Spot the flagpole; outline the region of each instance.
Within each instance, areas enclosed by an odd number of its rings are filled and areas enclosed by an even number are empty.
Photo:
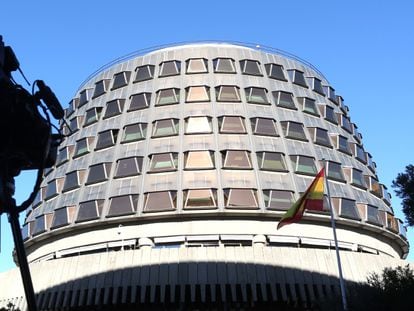
[[[346,297],[346,293],[344,281],[342,271],[341,261],[339,251],[337,237],[336,233],[336,229],[334,217],[334,213],[331,202],[331,198],[329,188],[326,170],[326,160],[322,159],[325,171],[324,177],[328,198],[328,203],[330,211],[331,219],[331,223],[333,231],[334,240],[337,260],[339,275],[340,285],[342,300],[343,310],[346,311],[348,310]]]

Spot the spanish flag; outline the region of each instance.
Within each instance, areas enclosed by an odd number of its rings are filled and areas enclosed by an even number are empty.
[[[316,176],[309,187],[302,195],[283,216],[278,225],[276,229],[279,229],[285,225],[295,222],[299,221],[302,217],[304,213],[305,209],[311,210],[322,211],[323,209],[324,185],[324,168],[323,167],[319,173]]]

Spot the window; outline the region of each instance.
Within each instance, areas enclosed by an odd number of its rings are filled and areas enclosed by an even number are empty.
[[[328,161],[326,162],[327,176],[328,178],[339,181],[344,182],[345,180],[344,176],[342,172],[341,165],[342,164],[330,161]]]
[[[305,80],[304,73],[301,71],[294,69],[290,69],[292,70],[288,70],[288,74],[290,79],[292,82],[293,83],[307,88],[308,87]]]
[[[332,123],[337,124],[338,124],[338,121],[335,113],[333,108],[327,105],[320,105],[321,109],[321,112],[326,120]]]
[[[145,196],[144,212],[154,212],[171,211],[176,209],[176,191],[161,191],[159,192],[154,192],[146,193]]]
[[[315,77],[309,77],[308,80],[309,81],[311,86],[312,86],[312,90],[323,96],[325,95],[323,89],[321,80]]]
[[[316,144],[328,147],[332,147],[331,141],[329,137],[328,132],[327,130],[315,127],[309,127],[308,129],[313,142]]]
[[[128,111],[128,112],[148,108],[150,105],[151,97],[151,93],[137,93],[139,94],[134,94],[130,96],[130,105]]]
[[[243,118],[238,116],[222,116],[224,117],[219,117],[219,129],[220,133],[229,134],[245,134],[246,130]]]
[[[270,136],[278,136],[276,127],[276,123],[274,119],[262,118],[252,118],[251,121],[252,130],[253,134],[257,135]]]
[[[185,153],[184,164],[185,162],[185,169],[213,169],[215,166],[214,159],[213,155],[215,154],[211,151],[189,151]]]
[[[242,60],[241,62],[240,60],[240,65],[242,74],[259,76],[263,76],[262,75],[259,62],[254,60]]]
[[[189,117],[185,119],[185,133],[188,134],[195,134],[212,133],[212,128],[211,117],[201,116],[199,117]]]
[[[382,226],[382,221],[381,221],[379,212],[378,208],[374,206],[369,204],[357,203],[357,207],[360,215],[362,215],[363,220],[374,225],[381,226]]]
[[[210,101],[210,94],[209,87],[205,86],[191,86],[187,88],[186,89],[186,102],[206,102]]]
[[[41,187],[39,191],[38,191],[34,200],[31,206],[32,208],[36,207],[41,204],[43,199],[45,198],[46,188],[47,187]]]
[[[342,114],[338,114],[338,120],[340,120],[340,124],[342,128],[346,130],[348,133],[352,134],[352,126],[350,120],[346,116]]]
[[[60,193],[61,190],[63,185],[63,178],[57,178],[59,179],[55,179],[49,182],[46,187],[45,199],[48,200],[56,196]]]
[[[265,66],[266,72],[269,78],[271,78],[283,81],[287,81],[284,74],[283,70],[283,66],[276,64],[265,64]]]
[[[73,145],[69,145],[59,150],[56,161],[56,166],[62,165],[62,164],[67,162],[73,153],[74,147]]]
[[[255,87],[247,87],[249,88],[245,88],[246,99],[248,103],[259,104],[270,104],[267,97],[267,90],[263,88]]]
[[[392,214],[388,213],[386,215],[386,225],[387,229],[388,229],[396,233],[398,233],[399,232],[399,228],[398,221]]]
[[[337,98],[335,92],[335,90],[330,86],[323,86],[323,90],[326,95],[333,103],[338,104]]]
[[[378,181],[378,180],[373,177],[368,175],[364,175],[365,182],[368,187],[369,191],[380,198],[382,198],[383,197],[382,188]]]
[[[105,116],[104,114],[104,119],[119,115],[120,114],[122,113],[124,106],[125,100],[123,99],[116,99],[109,102],[107,102],[106,107]]]
[[[139,175],[142,169],[143,157],[128,157],[130,158],[125,158],[117,160],[117,165],[115,174],[114,178],[121,178]]]
[[[252,189],[241,189],[233,188],[231,189],[224,189],[225,207],[230,208],[252,209],[258,208],[258,204],[257,199],[256,190]]]
[[[180,74],[181,66],[181,62],[179,61],[173,60],[171,61],[166,61],[161,63],[160,66],[160,72],[159,77],[164,77],[168,76],[179,75]]]
[[[94,140],[94,137],[88,137],[80,139],[76,142],[76,146],[74,156],[73,156],[74,158],[79,157],[86,154],[90,152],[90,147]]]
[[[146,123],[136,123],[134,124],[126,125],[124,128],[122,140],[123,141],[120,142],[125,143],[142,140],[145,139],[146,135],[147,125]]]
[[[340,217],[352,219],[357,220],[361,220],[361,219],[357,210],[355,201],[343,198],[332,198],[332,204],[337,213]]]
[[[370,153],[366,152],[366,154],[367,164],[370,170],[374,173],[375,173],[376,169],[376,164],[373,160],[372,155]]]
[[[274,100],[277,106],[280,107],[292,109],[297,109],[294,103],[293,98],[293,94],[291,93],[286,92],[282,91],[275,91],[273,92],[272,92]]]
[[[73,118],[72,118],[69,123],[69,129],[65,128],[64,128],[65,130],[63,131],[65,135],[71,135],[78,131],[80,128],[84,118],[83,116],[77,116]]]
[[[206,73],[208,72],[207,65],[207,60],[203,58],[196,58],[194,59],[188,59],[186,62],[186,72],[187,74],[202,73]]]
[[[95,150],[98,150],[110,147],[115,145],[117,140],[118,134],[118,130],[112,129],[114,130],[109,130],[102,132],[98,133],[98,138]]]
[[[96,98],[106,93],[109,87],[110,81],[110,79],[104,79],[95,83],[95,87],[94,92],[92,98]]]
[[[136,82],[140,82],[152,79],[154,78],[154,74],[155,66],[153,65],[141,65],[143,66],[139,66],[134,70],[136,71],[136,75],[134,80],[134,84]]]
[[[286,138],[290,138],[305,141],[307,141],[303,127],[303,124],[291,121],[282,121],[281,123],[282,129]]]
[[[240,169],[251,169],[252,167],[251,161],[250,159],[249,152],[240,150],[228,150],[223,152],[222,156],[223,162],[223,168]]]
[[[102,112],[102,108],[100,107],[95,107],[86,111],[86,114],[84,123],[84,127],[88,126],[98,121],[100,117]]]
[[[192,189],[184,191],[184,209],[209,209],[213,208],[213,209],[217,208],[217,194],[215,189]]]
[[[266,151],[264,152],[257,152],[258,163],[259,167],[261,170],[274,171],[282,171],[286,172],[287,171],[283,153],[271,152]]]
[[[234,62],[234,60],[230,58],[217,58],[213,60],[213,62],[214,72],[219,73],[236,73]]]
[[[100,218],[102,211],[104,200],[93,200],[91,201],[82,202],[79,204],[79,208],[76,222],[87,221],[92,220]]]
[[[349,183],[350,183],[354,186],[359,187],[365,189],[367,188],[365,182],[364,177],[362,171],[359,170],[351,167],[344,167],[343,169]]]
[[[292,205],[294,201],[293,200],[293,194],[291,191],[277,190],[263,190],[264,199],[265,203],[265,207],[269,210],[280,210],[284,211],[289,209]]]
[[[177,170],[178,166],[178,153],[161,153],[159,154],[154,154],[150,155],[150,165],[149,172],[156,173],[161,172],[165,172]]]
[[[91,94],[92,89],[85,89],[80,92],[79,99],[79,103],[77,108],[79,108],[84,105],[90,100]]]
[[[240,97],[239,88],[236,86],[219,86],[215,88],[216,92],[216,100],[219,102],[239,102],[241,101]]]
[[[67,225],[72,223],[74,219],[75,207],[76,206],[67,206],[69,207],[65,207],[54,210],[54,214],[52,223],[51,228],[55,228]]]
[[[334,134],[336,135],[332,135],[334,144],[336,149],[347,154],[351,154],[351,151],[349,147],[348,140],[346,137],[340,135]]]
[[[167,88],[169,89],[165,89],[159,90],[157,92],[157,99],[155,105],[156,106],[161,106],[165,105],[178,104],[180,100],[180,90],[177,88]]]
[[[167,136],[178,135],[179,125],[179,120],[177,119],[165,119],[163,120],[158,120],[153,123],[153,126],[152,137],[163,137]]]
[[[355,125],[357,124],[351,123],[353,128],[353,136],[359,144],[360,142],[361,144],[362,137],[362,133],[361,135],[358,131],[358,127]]]
[[[65,109],[65,117],[68,118],[77,108],[79,104],[79,98],[75,98],[71,100],[70,100],[68,104],[68,108]]]
[[[133,214],[135,213],[137,209],[138,199],[138,195],[126,195],[122,196],[119,196],[110,198],[110,202],[109,209],[108,213],[106,217],[120,216],[124,215]]]
[[[82,170],[78,171],[74,171],[66,174],[66,176],[63,188],[63,192],[69,191],[77,188],[80,187],[81,183],[83,183],[84,177],[86,172],[85,170]]]
[[[351,148],[352,152],[356,159],[364,163],[365,164],[367,159],[366,158],[366,154],[362,146],[358,144],[354,143],[350,143]]]
[[[35,218],[34,226],[34,230],[31,234],[36,235],[45,232],[48,228],[49,230],[52,220],[53,214],[49,213],[50,214],[45,214],[41,216]]]
[[[113,84],[111,90],[114,90],[125,86],[128,85],[131,73],[130,71],[123,71],[125,72],[121,72],[114,75],[113,80]]]
[[[301,106],[303,112],[316,116],[319,116],[319,113],[317,107],[315,103],[315,100],[307,97],[298,97],[297,99]]]
[[[108,180],[110,173],[112,163],[108,162],[109,163],[102,163],[90,166],[89,168],[89,172],[88,177],[86,183],[87,185],[95,183],[102,182]]]
[[[315,163],[314,158],[305,156],[297,155],[291,155],[290,157],[292,165],[294,169],[295,173],[305,174],[308,175],[316,175],[317,173],[317,169]]]

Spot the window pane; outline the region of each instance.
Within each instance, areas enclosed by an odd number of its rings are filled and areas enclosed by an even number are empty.
[[[220,87],[216,87],[216,97],[217,101],[226,102],[240,102],[240,96],[238,87],[234,86],[218,86]]]
[[[108,118],[121,114],[123,110],[125,100],[123,99],[119,99],[108,102],[106,105],[106,109],[105,113],[104,118]]]
[[[54,215],[52,223],[52,227],[58,227],[63,226],[69,224],[68,213],[67,214],[67,209],[66,207],[64,208],[57,209],[54,211]]]
[[[112,86],[112,90],[125,86],[128,84],[131,73],[130,71],[125,71],[127,72],[121,72],[114,75],[114,81]]]
[[[314,100],[310,98],[304,97],[299,97],[297,98],[302,107],[303,112],[305,112],[314,115],[319,116],[319,113]]]
[[[195,189],[191,190],[187,190],[184,194],[185,200],[184,208],[187,209],[211,208],[215,208],[217,207],[216,192],[215,190],[207,189]]]
[[[96,150],[107,148],[112,146],[115,145],[117,138],[118,130],[107,130],[109,131],[105,131],[98,134],[98,140],[96,146]]]
[[[157,99],[156,106],[159,106],[173,104],[178,104],[179,102],[179,89],[171,88],[167,89],[165,89],[157,91]]]
[[[125,126],[124,128],[124,132],[122,140],[123,143],[128,142],[136,141],[140,140],[145,139],[146,133],[147,125],[143,123],[136,123],[138,124],[133,124]]]
[[[213,60],[214,70],[214,72],[221,73],[234,73],[236,72],[234,64],[234,60],[229,58],[218,58]]]
[[[332,146],[331,143],[328,133],[328,131],[320,128],[313,128],[314,132],[314,142],[317,144],[330,147]]]
[[[208,71],[207,68],[207,60],[202,58],[198,59],[189,59],[187,62],[187,67],[186,72],[187,74],[194,73],[205,73]]]
[[[176,192],[174,191],[164,191],[160,192],[156,192],[148,193],[145,196],[145,201],[144,212],[148,212],[169,211],[174,210],[176,207]]]
[[[303,72],[296,70],[288,70],[288,73],[292,82],[295,84],[305,87],[307,87],[307,85],[304,76]]]
[[[134,82],[139,82],[151,79],[153,79],[154,75],[154,71],[155,67],[154,65],[143,65],[145,66],[140,66],[135,69],[136,73],[136,76]]]
[[[317,171],[317,169],[313,158],[304,156],[290,156],[291,161],[296,173],[301,173],[305,174],[316,175]]]
[[[100,217],[102,211],[102,207],[104,202],[104,200],[95,200],[93,201],[89,201],[80,203],[79,208],[77,219],[77,221],[84,221],[96,219]]]
[[[142,157],[129,157],[131,158],[126,158],[118,160],[117,165],[117,167],[115,175],[116,178],[120,178],[125,177],[137,175],[141,172],[142,163],[143,159]]]
[[[209,88],[205,86],[192,86],[186,89],[186,102],[203,102],[210,101],[209,90]]]
[[[272,92],[276,105],[280,107],[292,109],[296,109],[296,107],[293,100],[293,94],[291,93],[280,91],[275,91],[277,92]]]
[[[367,221],[375,224],[380,225],[381,223],[381,221],[379,215],[378,208],[377,208],[374,206],[370,205],[366,205],[367,211]]]
[[[164,136],[177,135],[178,133],[178,120],[172,119],[168,119],[164,120],[160,120],[156,121],[153,127],[153,137],[160,137]]]
[[[98,121],[100,117],[102,110],[102,108],[100,107],[96,107],[86,111],[86,115],[84,125],[85,126],[92,124]]]
[[[356,170],[358,169],[353,169],[352,172],[352,184],[365,188],[366,188],[366,185],[363,176],[362,171]]]
[[[219,118],[220,128],[220,133],[246,133],[246,130],[244,125],[244,121],[242,117],[232,116],[226,116]]]
[[[89,101],[90,97],[91,90],[90,89],[86,89],[80,92],[79,100],[79,103],[77,108],[79,108],[84,105]]]
[[[255,87],[245,88],[247,102],[251,103],[260,104],[267,104],[269,103],[267,97],[266,92],[267,94],[267,89]]]
[[[323,89],[322,84],[320,79],[314,77],[312,78],[313,80],[313,91],[314,91],[322,95],[325,95]]]
[[[150,171],[151,172],[163,172],[167,171],[176,170],[177,168],[177,154],[175,153],[163,153],[161,154],[154,154],[151,156]]]
[[[68,161],[69,159],[69,147],[70,146],[64,148],[59,150],[56,161],[56,164],[57,166],[62,164]],[[71,146],[70,145],[71,149],[73,149],[73,146]]]
[[[258,207],[255,190],[249,189],[228,189],[226,190],[225,191],[225,195],[226,207],[231,208],[253,208]]]
[[[95,84],[95,89],[93,94],[93,98],[99,97],[100,96],[106,93],[107,90],[110,82],[110,80],[106,79],[99,81],[96,83]]]
[[[342,128],[343,128],[348,132],[352,134],[352,127],[351,123],[349,119],[343,115],[341,115],[341,122]]]
[[[131,95],[130,99],[131,99],[130,105],[128,111],[133,111],[148,108],[150,104],[151,97],[151,93],[141,93],[137,94]]]
[[[269,77],[270,78],[286,81],[286,79],[283,72],[283,68],[281,65],[275,64],[266,64],[265,66],[267,74]]]
[[[252,168],[250,158],[247,152],[245,151],[232,150],[228,150],[227,152],[226,150],[223,166],[225,168],[243,169],[247,169]]]
[[[239,62],[242,70],[242,74],[255,75],[261,76],[262,74],[260,68],[260,64],[258,61],[250,60],[243,60]]]
[[[338,149],[341,151],[349,154],[350,152],[350,150],[347,138],[342,136],[338,135]]]
[[[355,157],[365,163],[366,163],[366,155],[364,150],[363,147],[357,144],[355,144],[356,152],[356,153]]]
[[[57,195],[58,193],[58,189],[57,180],[53,180],[47,184],[46,190],[45,199],[48,199]]]
[[[177,61],[168,61],[161,63],[160,76],[160,77],[167,76],[177,75],[180,74],[181,62]]]
[[[126,215],[135,213],[137,207],[138,199],[138,195],[126,195],[124,196],[120,196],[111,198],[110,203],[109,210],[108,212],[107,217],[116,216]]]
[[[328,162],[328,170],[327,177],[331,178],[336,180],[343,181],[345,180],[342,172],[341,165],[338,163],[332,162]]]
[[[35,223],[34,228],[33,235],[39,234],[46,231],[46,228],[45,215],[38,217],[35,219]]]
[[[333,108],[329,106],[325,106],[325,119],[331,122],[336,124],[338,123],[336,115]]]
[[[83,155],[89,152],[89,143],[87,138],[86,138],[79,140],[76,144],[76,148],[75,152],[74,157]]]
[[[304,131],[302,123],[298,123],[289,121],[282,121],[281,123],[284,133],[285,137],[290,138],[307,141]]]
[[[287,210],[292,206],[293,202],[293,196],[292,192],[288,191],[278,190],[263,190],[265,205],[267,209],[272,210]]]
[[[341,209],[340,216],[343,217],[359,220],[360,220],[360,217],[356,207],[355,201],[342,198],[341,201]]]
[[[186,119],[186,134],[209,133],[212,133],[211,118],[207,117],[190,117]]]
[[[73,172],[66,174],[66,176],[63,188],[63,192],[71,190],[79,187],[80,185],[79,174],[81,173],[78,171],[73,171]]]
[[[190,151],[186,154],[185,165],[185,169],[212,169],[214,168],[214,164],[212,154],[213,156],[212,152],[208,151]]]
[[[102,163],[91,166],[90,165],[88,177],[86,183],[86,184],[90,184],[104,181],[108,179],[110,172],[111,167],[111,163]]]
[[[257,135],[276,136],[278,136],[275,122],[273,119],[259,118],[253,118],[251,121],[252,129],[253,133]]]
[[[277,171],[286,171],[286,165],[284,159],[283,154],[274,152],[258,152],[257,154],[258,158],[258,162],[260,169],[264,170]]]

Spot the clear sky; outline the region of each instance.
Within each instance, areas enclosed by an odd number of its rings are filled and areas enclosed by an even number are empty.
[[[73,0],[69,1],[15,1],[4,1],[0,7],[0,32],[6,44],[12,46],[29,81],[41,78],[49,84],[65,107],[80,85],[90,74],[103,65],[119,57],[136,50],[169,43],[199,40],[225,40],[255,43],[285,50],[309,61],[325,75],[338,94],[343,96],[350,109],[351,120],[356,123],[362,135],[365,149],[371,153],[378,167],[378,175],[381,182],[388,186],[396,214],[403,219],[399,202],[391,188],[391,181],[410,163],[414,163],[413,119],[414,113],[414,99],[411,93],[414,89],[414,17],[414,1],[351,0],[345,1],[319,0],[219,1],[136,1],[132,0],[104,1]],[[1,235],[0,272],[12,268],[11,253],[13,243],[8,223],[4,214],[1,218]],[[17,179],[17,200],[22,202],[30,192],[33,182],[32,174],[25,174]],[[412,228],[408,233],[412,246],[414,241]],[[409,256],[410,262],[414,260],[413,250]]]

